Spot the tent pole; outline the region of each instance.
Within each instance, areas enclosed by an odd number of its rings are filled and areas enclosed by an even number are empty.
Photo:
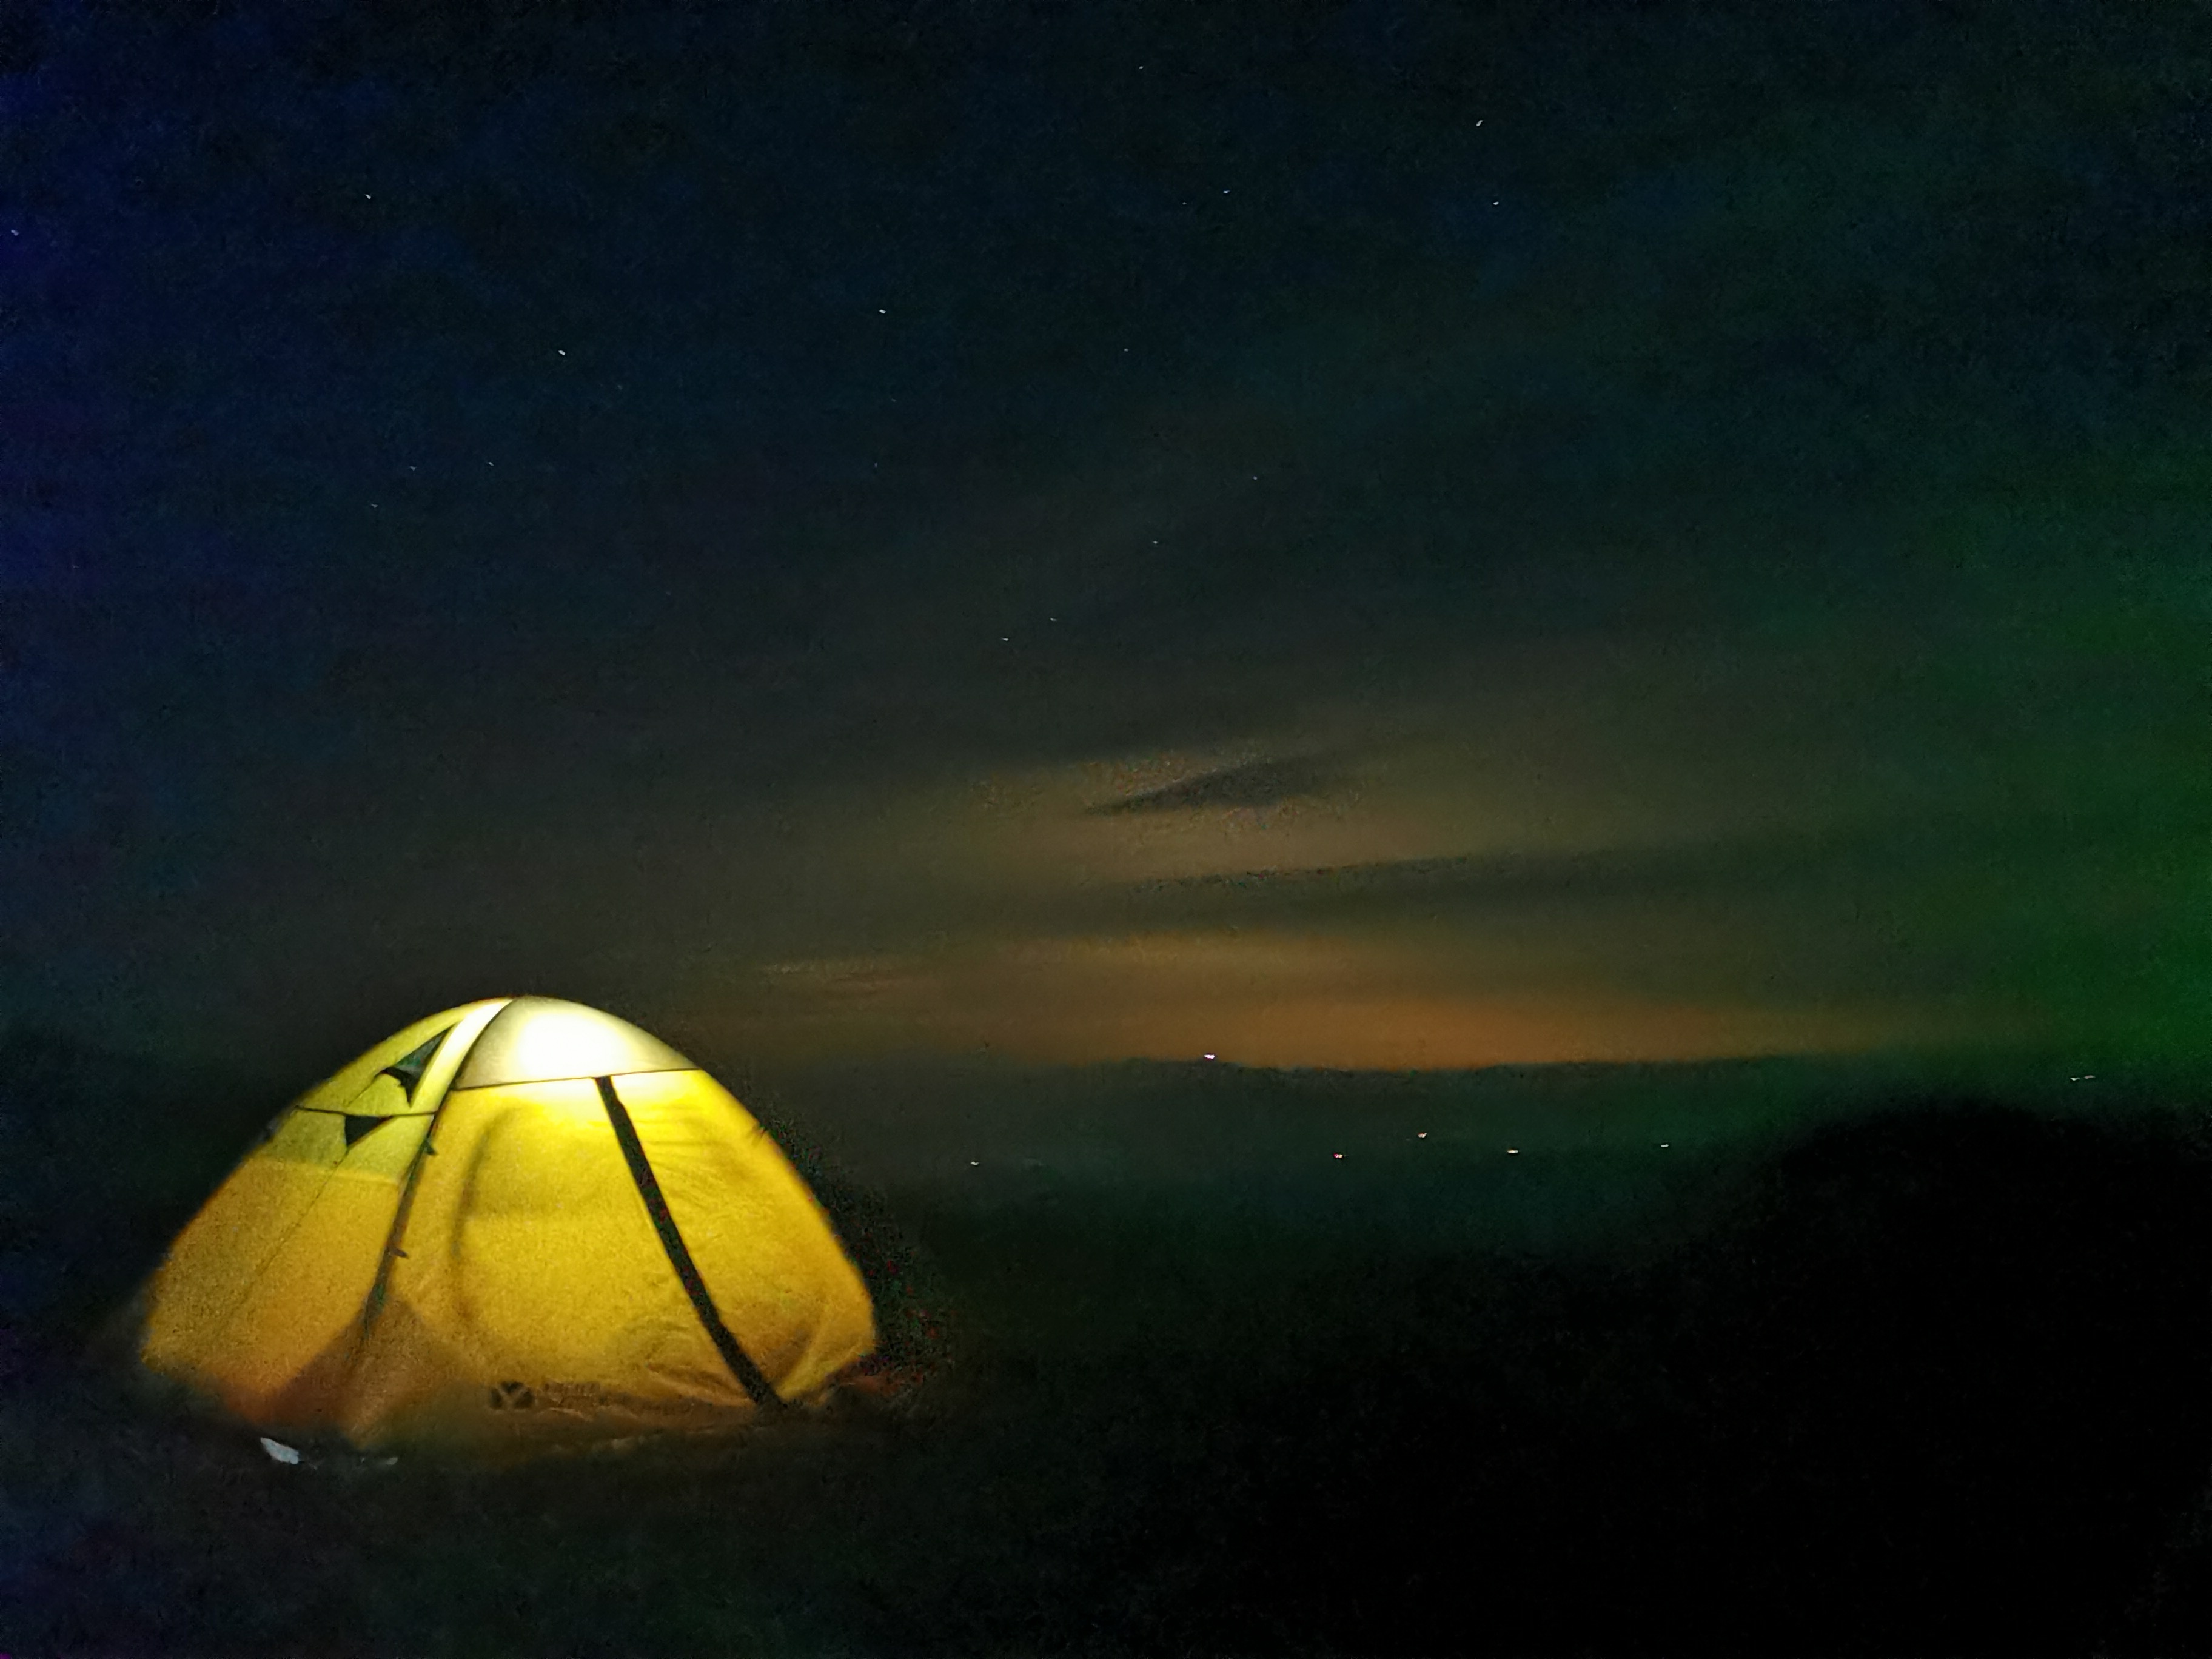
[[[729,1370],[758,1406],[770,1412],[785,1405],[770,1382],[743,1349],[721,1317],[678,1230],[628,1112],[615,1091],[611,1077],[602,1076],[594,1079],[637,1190],[645,1205],[667,1258],[683,1285],[696,1315]]]

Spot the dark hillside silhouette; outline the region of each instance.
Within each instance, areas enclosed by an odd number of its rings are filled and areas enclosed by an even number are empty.
[[[261,1103],[49,1042],[15,1042],[0,1097],[11,1168],[3,1277],[10,1366],[0,1380],[0,1477],[14,1504],[1,1540],[0,1636],[9,1650],[173,1656],[523,1651],[1059,1652],[2080,1655],[2202,1651],[2212,1630],[2197,1581],[2212,1553],[2212,1167],[2193,1118],[2141,1109],[2057,1116],[1995,1103],[1928,1099],[1698,1154],[1651,1181],[1627,1153],[1562,1151],[1434,1168],[1411,1190],[1439,1213],[1526,1182],[1617,1231],[1566,1243],[1531,1208],[1522,1242],[1407,1224],[1382,1172],[1328,1209],[1300,1209],[1299,1188],[1223,1207],[1224,1184],[1118,1178],[988,1190],[928,1183],[887,1196],[800,1151],[880,1296],[906,1297],[903,1356],[942,1361],[920,1409],[795,1425],[737,1446],[550,1462],[504,1471],[268,1461],[246,1432],[161,1416],[83,1355],[87,1339],[258,1121]],[[1299,1084],[1317,1112],[1329,1083]]]

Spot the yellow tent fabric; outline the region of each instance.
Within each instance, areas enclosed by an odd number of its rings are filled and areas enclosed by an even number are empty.
[[[635,1026],[574,1003],[531,997],[482,1001],[417,1021],[289,1106],[179,1237],[148,1289],[138,1358],[261,1428],[337,1432],[362,1448],[426,1443],[477,1448],[735,1425],[783,1405],[815,1401],[878,1340],[869,1295],[811,1193],[762,1127],[708,1073]]]

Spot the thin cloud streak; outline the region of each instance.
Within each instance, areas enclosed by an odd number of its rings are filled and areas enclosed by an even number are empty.
[[[1138,813],[1265,808],[1295,800],[1327,797],[1346,782],[1345,774],[1311,757],[1295,757],[1224,767],[1088,809],[1091,815],[1110,817]]]

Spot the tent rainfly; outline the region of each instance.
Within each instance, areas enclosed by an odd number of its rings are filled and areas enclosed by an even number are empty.
[[[417,1022],[380,1044],[286,1109],[173,1243],[140,1302],[139,1363],[269,1431],[338,1434],[362,1449],[430,1443],[477,1449],[734,1426],[786,1405],[817,1402],[877,1346],[870,1297],[811,1193],[764,1130],[713,1078],[659,1041],[618,1018],[570,1002],[527,997],[481,1001]]]

